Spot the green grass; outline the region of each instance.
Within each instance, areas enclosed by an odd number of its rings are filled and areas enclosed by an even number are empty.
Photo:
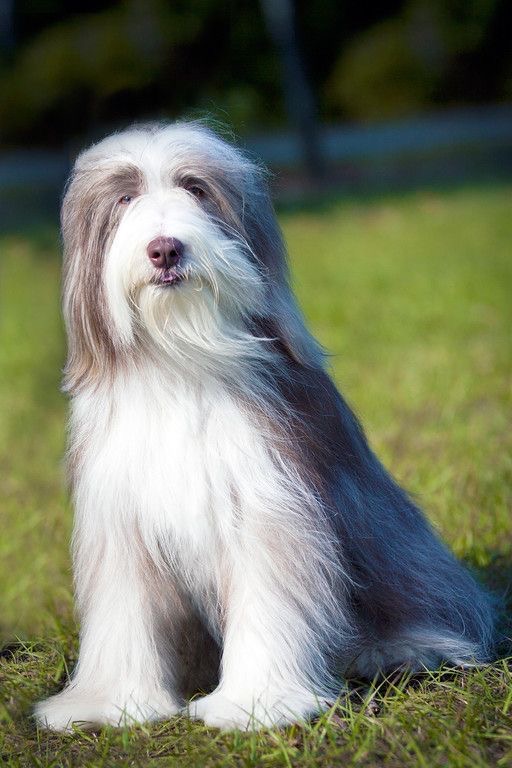
[[[332,373],[361,417],[374,447],[403,484],[413,492],[459,556],[467,560],[488,584],[502,592],[512,581],[512,432],[510,425],[512,350],[512,224],[510,187],[491,187],[354,202],[333,202],[323,208],[284,213],[280,216],[289,243],[297,292],[314,332],[332,353]],[[220,734],[183,718],[149,727],[59,735],[36,731],[30,718],[32,702],[61,686],[77,655],[76,630],[73,622],[68,544],[71,516],[61,466],[65,437],[65,402],[57,389],[65,348],[59,313],[59,262],[57,232],[51,230],[0,239],[0,635],[7,647],[0,659],[0,755],[7,766],[393,766],[512,766],[512,660],[503,659],[476,671],[436,672],[414,680],[392,680],[376,686],[353,688],[329,713],[310,725],[261,734]]]

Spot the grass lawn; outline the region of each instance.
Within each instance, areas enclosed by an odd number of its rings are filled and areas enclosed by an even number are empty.
[[[282,212],[281,219],[288,240],[297,293],[315,333],[331,352],[334,376],[362,419],[374,447],[402,483],[414,493],[449,543],[492,587],[503,593],[512,582],[512,432],[511,428],[512,316],[512,187],[500,186],[331,203],[319,209]],[[148,727],[59,735],[36,731],[30,718],[32,702],[61,687],[77,656],[76,628],[73,621],[68,543],[72,521],[61,466],[65,437],[66,403],[57,388],[65,350],[59,312],[59,260],[57,232],[51,228],[30,234],[0,238],[0,636],[5,646],[0,659],[0,757],[6,766],[345,766],[512,766],[512,659],[503,658],[484,668],[470,671],[440,671],[411,680],[395,679],[370,687],[356,686],[314,724],[261,734],[220,734],[182,718]]]

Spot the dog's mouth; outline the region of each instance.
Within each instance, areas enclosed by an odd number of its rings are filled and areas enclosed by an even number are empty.
[[[171,287],[175,286],[186,279],[186,273],[181,269],[174,267],[162,269],[153,277],[151,281],[153,285],[164,287]]]

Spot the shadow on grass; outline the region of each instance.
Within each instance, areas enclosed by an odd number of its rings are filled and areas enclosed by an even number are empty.
[[[499,615],[498,628],[501,638],[497,650],[497,659],[504,658],[512,655],[512,553],[506,554],[498,552],[493,552],[490,558],[489,564],[484,567],[475,568],[482,581],[497,598]]]

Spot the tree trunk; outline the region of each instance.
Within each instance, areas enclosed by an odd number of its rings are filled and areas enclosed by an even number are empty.
[[[306,172],[311,180],[319,180],[323,174],[323,165],[320,146],[318,122],[313,92],[307,77],[298,43],[295,25],[293,0],[261,0],[261,6],[268,30],[278,51],[281,62],[283,89],[286,109],[290,122],[298,134]]]
[[[14,27],[13,18],[14,4],[13,0],[0,0],[0,54],[4,56],[9,55],[14,48]]]

